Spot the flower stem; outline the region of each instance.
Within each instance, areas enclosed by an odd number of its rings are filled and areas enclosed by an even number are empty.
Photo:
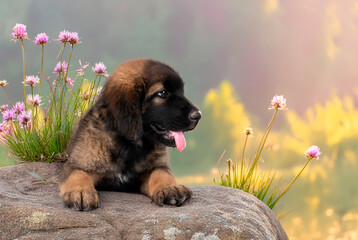
[[[50,88],[51,95],[53,95],[53,89],[49,81],[49,78],[46,78],[44,75],[44,77],[48,83]]]
[[[64,79],[61,99],[65,96],[65,89],[67,82],[67,76],[69,71],[71,56],[72,56],[73,48],[74,45],[71,45],[71,48],[69,58],[68,60],[66,72],[64,74]],[[61,108],[62,106],[62,100],[61,102]]]
[[[241,163],[240,176],[240,180],[242,183],[243,178],[243,174],[244,160],[246,146],[248,138],[249,135],[246,135],[246,136],[243,148]]]
[[[62,51],[60,59],[60,65],[61,63],[60,67],[59,80],[61,82],[57,83],[56,84],[56,88],[58,85],[59,87],[59,97],[61,97],[61,90],[62,80],[61,73],[63,73],[62,62],[62,60],[64,53],[66,45],[66,43],[64,43],[62,49]],[[68,65],[66,70],[67,72],[68,67]],[[55,87],[55,92],[56,90],[56,89]]]
[[[23,63],[23,77],[24,93],[24,99],[25,111],[26,109],[26,95],[25,80],[25,59],[24,48],[23,39],[21,38],[22,53]]]
[[[68,72],[69,70],[70,62],[71,58],[74,45],[72,43],[71,48],[69,58],[67,65],[67,69],[65,75],[65,82],[67,79]]]
[[[76,92],[74,101],[73,101],[75,104],[72,110],[73,110],[73,111],[75,114],[75,110],[76,111],[78,106],[77,106],[79,95],[80,97],[80,91],[81,93],[82,86],[84,79],[84,75],[82,75],[81,81],[78,87],[77,92]],[[67,109],[69,109],[70,105],[69,107],[70,102],[68,101]],[[72,113],[71,117],[74,117],[74,114],[73,115]]]
[[[44,45],[42,45],[42,54],[41,67],[41,71],[40,82],[38,94],[40,95],[41,87],[42,80],[43,76],[43,67],[44,53]]]
[[[12,108],[13,106],[11,102],[5,89],[5,87],[3,87],[4,91],[9,102],[11,106]]]
[[[276,116],[278,111],[278,109],[275,109],[275,111],[266,129],[262,139],[261,140],[258,150],[258,152],[256,153],[255,160],[257,157],[257,159],[259,158],[261,154],[266,141],[271,129]]]
[[[229,159],[228,161],[227,159],[228,167],[228,178],[227,176],[228,180],[227,179],[228,182],[229,187],[232,187],[231,172],[231,162],[232,164],[231,159]]]
[[[289,190],[292,185],[297,179],[301,174],[308,164],[312,158],[308,158],[308,159],[304,166],[301,170],[291,182],[279,196],[280,197],[276,198],[277,199],[273,202],[272,207],[273,208],[280,198]]]
[[[92,92],[90,98],[91,103],[90,101],[90,107],[93,105],[97,92],[101,79],[102,75],[100,75],[98,80],[97,85],[94,89],[94,95],[92,100],[91,101]]]
[[[278,109],[275,109],[275,111],[267,127],[261,140],[256,154],[252,164],[246,177],[246,179],[250,178],[259,159],[266,141],[269,134],[278,111]]]
[[[70,62],[73,50],[73,46],[75,45],[71,45],[71,48],[69,58],[68,60],[66,72],[64,72],[64,77],[62,89],[62,95],[60,95],[60,96],[62,100],[62,96],[63,97],[65,93],[65,89],[67,82],[67,77],[69,70]],[[61,102],[62,104],[62,101]]]
[[[95,87],[98,76],[98,74],[96,74],[94,81],[93,79],[93,84],[91,84],[89,91],[89,103],[91,103],[91,102],[93,91]]]

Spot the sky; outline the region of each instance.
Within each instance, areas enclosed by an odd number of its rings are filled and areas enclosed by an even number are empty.
[[[334,94],[341,96],[347,94],[354,96],[358,94],[356,80],[358,76],[357,64],[358,20],[358,1],[320,0],[283,1],[275,0],[254,1],[176,0],[167,1],[159,0],[145,2],[137,0],[129,1],[70,1],[26,0],[21,2],[5,0],[0,9],[0,79],[5,79],[9,81],[8,91],[13,98],[22,98],[17,88],[21,87],[21,44],[10,41],[12,28],[17,23],[27,24],[30,39],[40,32],[47,32],[51,39],[58,39],[58,33],[64,29],[78,32],[82,43],[75,48],[72,64],[73,70],[79,67],[78,59],[93,64],[101,60],[107,65],[109,73],[123,61],[133,58],[142,57],[153,58],[167,63],[177,70],[186,83],[186,92],[198,105],[202,104],[204,97],[209,90],[217,87],[222,80],[227,79],[232,82],[239,98],[249,112],[262,118],[271,98],[276,94],[283,95],[287,98],[288,107],[302,114],[310,107],[317,103],[324,103]],[[35,75],[39,72],[40,50],[28,40],[25,44],[27,75]],[[53,40],[45,51],[45,73],[51,77],[60,46]],[[5,96],[1,93],[0,98],[1,103],[6,102]]]

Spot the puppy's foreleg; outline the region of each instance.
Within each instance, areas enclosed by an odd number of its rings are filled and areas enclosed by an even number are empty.
[[[175,178],[170,169],[164,168],[157,168],[150,173],[144,176],[141,187],[141,192],[151,198],[153,202],[162,207],[165,204],[180,206],[187,202],[191,198],[192,194],[191,190],[186,187],[182,185],[177,185]]]
[[[99,200],[97,190],[96,192],[95,185],[96,181],[100,178],[95,174],[91,174],[81,170],[70,170],[68,177],[64,179],[61,183],[60,188],[60,194],[62,197],[66,206],[73,209],[77,210],[82,211],[82,210],[87,211],[98,207]]]

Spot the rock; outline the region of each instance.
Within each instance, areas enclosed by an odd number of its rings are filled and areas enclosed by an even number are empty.
[[[100,208],[89,212],[77,212],[64,206],[58,192],[58,177],[61,163],[29,163],[0,168],[0,239],[122,239],[139,239],[146,240],[167,239],[215,240],[222,239],[288,239],[276,216],[267,206],[254,197],[239,190],[223,187],[192,187],[193,197],[189,203],[181,207],[159,207],[151,203],[150,199],[144,195],[118,192],[100,192]],[[26,169],[46,179],[41,181],[29,173]]]

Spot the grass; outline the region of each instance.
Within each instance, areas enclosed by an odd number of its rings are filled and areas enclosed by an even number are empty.
[[[13,156],[22,161],[34,161],[51,162],[64,160],[66,157],[64,153],[72,132],[72,128],[75,123],[92,105],[97,94],[102,76],[107,76],[104,64],[100,71],[94,68],[95,76],[91,82],[85,79],[85,70],[88,66],[88,64],[84,66],[80,63],[81,66],[73,80],[69,76],[71,59],[75,44],[79,44],[76,32],[77,40],[64,40],[60,42],[62,45],[59,56],[59,62],[55,69],[56,75],[55,81],[51,83],[50,78],[43,75],[44,53],[44,43],[42,46],[41,73],[40,84],[29,84],[25,79],[25,53],[23,45],[23,39],[21,39],[21,43],[23,59],[24,108],[11,119],[4,121],[1,126],[0,140]],[[35,89],[40,93],[43,79],[46,79],[49,87],[50,93],[48,104],[43,106],[43,100],[33,101],[29,100],[41,97],[33,94]],[[31,116],[31,119],[25,122],[19,116],[24,113]],[[70,50],[67,50],[68,58],[67,63],[62,61],[66,55],[66,45],[70,45]],[[26,86],[30,86],[31,94],[26,97]],[[72,86],[75,80],[80,81],[76,89]],[[9,104],[13,107],[10,111],[15,111],[16,107],[11,103],[9,98]],[[74,34],[66,31],[59,34],[65,33],[69,36]],[[7,81],[1,86],[6,93],[5,88]],[[12,163],[9,161],[3,164]],[[16,103],[21,105],[23,103]]]
[[[309,151],[312,147],[306,152],[307,162],[301,170],[291,182],[291,183],[284,188],[280,187],[280,181],[276,179],[276,172],[274,171],[265,172],[260,169],[258,163],[267,139],[271,130],[278,111],[282,109],[285,110],[286,105],[285,104],[286,100],[281,96],[278,96],[283,98],[280,100],[283,105],[275,104],[275,98],[271,101],[272,107],[270,108],[275,110],[273,115],[263,135],[253,159],[251,157],[248,161],[245,157],[245,153],[247,142],[250,136],[253,136],[253,132],[251,128],[247,128],[245,132],[246,135],[243,147],[241,158],[237,158],[234,163],[230,158],[227,162],[228,167],[225,175],[221,174],[219,181],[219,185],[240,189],[248,193],[253,195],[266,204],[272,210],[278,202],[286,193],[301,174],[308,164],[310,160],[317,158],[320,153],[318,148],[314,145],[316,151],[314,155],[308,155]]]

